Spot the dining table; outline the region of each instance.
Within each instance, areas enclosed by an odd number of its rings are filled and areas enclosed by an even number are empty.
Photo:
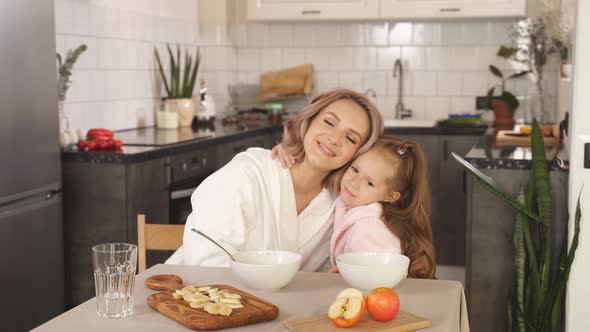
[[[231,331],[289,331],[285,325],[285,320],[300,319],[326,314],[329,306],[341,290],[349,286],[339,273],[311,272],[299,271],[287,286],[277,291],[259,291],[248,288],[233,275],[230,268],[158,264],[137,275],[135,284],[133,313],[130,317],[112,319],[102,318],[97,315],[96,299],[93,298],[71,309],[34,329],[38,332],[103,331],[158,332],[191,331],[183,326],[151,308],[147,302],[147,296],[157,292],[146,287],[144,282],[147,277],[160,274],[174,274],[182,277],[184,285],[226,284],[242,290],[276,305],[279,309],[279,316],[272,321],[227,329]],[[431,280],[406,278],[393,288],[400,298],[400,309],[431,320],[431,327],[420,330],[426,332],[469,332],[469,324],[464,292],[461,282],[446,280]]]

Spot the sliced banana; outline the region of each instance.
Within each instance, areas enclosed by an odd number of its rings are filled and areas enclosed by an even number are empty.
[[[227,298],[220,298],[219,301],[220,303],[224,303],[229,304],[229,303],[234,304],[239,304],[241,303],[239,299]]]
[[[206,291],[209,294],[214,294],[219,292],[219,289],[217,288],[211,288]]]
[[[224,290],[220,292],[222,297],[230,299],[239,299],[242,297],[238,294],[233,293]]]
[[[222,304],[233,309],[237,309],[244,308],[244,305],[240,304],[233,304],[229,303],[231,304]]]
[[[229,316],[231,314],[232,310],[232,308],[226,305],[220,305],[219,312],[220,315],[225,316]]]
[[[213,303],[206,303],[204,306],[204,310],[210,314],[215,315],[219,313],[220,308],[217,304]]]
[[[212,288],[209,286],[202,286],[204,287],[199,287],[196,289],[200,292],[203,292],[208,290]]]
[[[183,295],[177,293],[173,293],[172,296],[176,299],[183,299]]]
[[[181,290],[176,290],[175,293],[180,295],[184,295],[184,292]]]
[[[190,304],[189,304],[191,308],[203,308],[210,302],[190,302]]]
[[[197,291],[197,288],[194,286],[187,286],[183,288],[182,291],[184,294],[189,293],[193,293]]]

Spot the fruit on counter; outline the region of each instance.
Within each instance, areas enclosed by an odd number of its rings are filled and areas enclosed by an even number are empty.
[[[114,137],[114,133],[110,130],[102,128],[93,128],[88,131],[86,138],[87,140],[91,140],[103,137],[108,138],[106,139]]]
[[[350,327],[356,325],[366,309],[365,299],[364,295],[360,290],[352,288],[347,288],[338,294],[335,301],[331,304],[328,310],[328,316],[335,325],[339,327]]]
[[[245,307],[240,300],[242,296],[224,289],[213,288],[209,286],[200,287],[192,286],[187,286],[179,290],[176,290],[172,295],[175,299],[189,302],[189,307],[197,309],[202,309],[212,315],[230,316],[234,309],[240,309]]]
[[[532,127],[527,125],[522,125],[524,126],[520,126],[519,130],[521,134],[528,135],[530,135],[532,132]]]
[[[398,314],[400,306],[400,301],[398,296],[394,289],[383,287],[372,289],[368,295],[366,301],[366,306],[370,316],[375,320],[380,321],[389,321],[394,319]]]
[[[119,150],[124,145],[123,141],[119,140],[115,140],[114,133],[110,130],[102,128],[94,128],[89,130],[85,137],[86,137],[86,140],[82,140],[82,139],[78,141],[78,148],[82,151],[101,150],[112,149]]]

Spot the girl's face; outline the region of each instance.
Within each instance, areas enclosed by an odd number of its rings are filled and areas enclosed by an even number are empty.
[[[369,134],[370,122],[369,116],[364,109],[355,102],[351,100],[343,99],[334,102],[326,107],[312,120],[306,133],[303,141],[306,159],[313,166],[321,170],[325,170],[329,171],[340,168],[352,159],[354,155],[367,139]]]
[[[341,183],[340,199],[350,208],[366,205],[381,201],[396,201],[400,196],[400,192],[393,192],[390,187],[390,178],[394,172],[391,162],[384,155],[385,152],[381,149],[371,148],[365,153],[356,158],[348,168],[344,174]]]

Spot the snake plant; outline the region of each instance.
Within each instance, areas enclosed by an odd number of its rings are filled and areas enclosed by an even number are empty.
[[[181,66],[181,54],[180,45],[176,47],[176,59],[171,48],[167,43],[167,49],[170,62],[170,68],[169,81],[164,72],[161,59],[158,50],[154,47],[154,52],[159,71],[161,75],[167,95],[167,99],[188,98],[192,98],[195,83],[201,59],[200,50],[201,49],[197,48],[194,57],[187,51],[184,52],[184,61]]]
[[[530,331],[541,332],[557,331],[562,312],[563,298],[579,239],[581,212],[579,195],[575,214],[573,239],[569,251],[567,247],[567,235],[563,236],[559,259],[551,260],[551,242],[553,235],[551,231],[552,215],[552,199],[543,138],[538,123],[534,119],[531,140],[532,157],[533,161],[531,174],[526,189],[522,187],[516,198],[505,192],[490,178],[482,173],[462,158],[455,154],[453,156],[477,182],[512,206],[517,209],[514,233],[514,273],[507,303],[507,315],[508,331],[526,332]]]

